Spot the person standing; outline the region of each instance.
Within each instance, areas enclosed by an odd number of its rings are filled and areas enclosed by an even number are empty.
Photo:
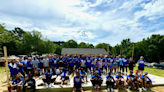
[[[44,72],[47,72],[48,70],[49,64],[49,60],[46,55],[45,58],[43,60]]]
[[[102,73],[103,71],[103,63],[100,57],[97,63],[98,67],[101,71]]]
[[[122,69],[123,72],[123,62],[120,54],[119,56],[119,60],[120,64],[119,62],[120,66],[120,73]]]
[[[82,85],[81,86],[82,82],[82,79],[80,75],[79,76],[79,72],[76,72],[76,76],[74,78],[74,85],[73,92],[76,92],[76,89],[79,88],[81,92],[83,92]]]
[[[140,59],[137,61],[139,73],[142,75],[143,75],[144,68],[146,64],[146,61],[145,61],[143,56],[140,56]]]
[[[127,67],[129,63],[129,61],[126,56],[124,56],[123,61],[123,75],[124,73],[124,69],[126,69],[126,76],[127,74]]]
[[[135,63],[131,57],[130,56],[129,63],[129,71],[133,71],[133,69],[135,65]]]
[[[12,80],[15,79],[17,74],[18,74],[19,70],[19,69],[16,63],[15,64],[15,60],[11,60],[11,63],[8,64],[9,70],[10,68],[10,75]]]

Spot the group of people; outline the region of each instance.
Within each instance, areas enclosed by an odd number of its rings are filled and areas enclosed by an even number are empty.
[[[142,90],[146,90],[146,85],[147,79],[145,78],[148,78],[149,82],[149,86],[150,88],[152,82],[145,72],[144,76],[143,73],[144,67],[146,63],[146,62],[143,57],[144,56],[141,56],[137,63],[138,63],[138,69],[135,74],[134,76],[133,73],[133,67],[135,66],[135,62],[131,59],[133,58],[127,59],[125,55],[122,59],[121,55],[115,57],[111,56],[93,55],[92,56],[88,55],[78,55],[80,56],[74,55],[62,55],[64,56],[56,55],[49,55],[42,57],[44,56],[35,55],[37,56],[32,56],[21,58],[18,60],[13,60],[7,65],[10,69],[10,73],[12,81],[9,87],[9,91],[11,91],[11,89],[17,89],[18,92],[20,89],[20,85],[21,87],[23,83],[23,88],[24,92],[27,89],[32,88],[34,92],[35,90],[35,80],[31,77],[36,76],[44,75],[43,78],[43,82],[45,83],[46,87],[51,87],[53,82],[57,79],[51,77],[54,75],[56,75],[61,77],[61,86],[63,85],[64,81],[69,79],[68,75],[76,73],[76,75],[74,78],[74,87],[73,92],[75,92],[76,88],[80,88],[81,91],[83,91],[81,84],[84,83],[88,82],[87,77],[88,73],[92,75],[90,82],[91,81],[96,91],[100,90],[100,87],[103,81],[102,77],[102,74],[107,74],[106,78],[107,90],[113,92],[113,87],[115,82],[117,86],[117,89],[119,84],[123,84],[125,88],[127,82],[129,86],[131,83],[134,87],[134,89],[140,88],[139,87],[139,83],[141,83]],[[111,76],[113,74],[118,74],[115,78]],[[128,73],[128,66],[130,71],[130,75],[127,75]],[[127,79],[126,79],[121,75],[126,75]],[[110,90],[109,85],[113,85],[112,86]],[[28,79],[26,75],[30,75],[28,77]],[[129,88],[130,90],[130,85]],[[126,74],[125,73],[126,70]]]

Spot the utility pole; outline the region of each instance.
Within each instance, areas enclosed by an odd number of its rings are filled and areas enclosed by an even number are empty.
[[[109,55],[109,44],[107,44],[107,50],[108,54],[106,55]]]
[[[7,50],[6,46],[3,46],[4,54],[5,59],[6,63],[5,67],[6,65],[6,69],[7,81],[7,88],[9,84],[9,74],[8,63],[7,54]]]

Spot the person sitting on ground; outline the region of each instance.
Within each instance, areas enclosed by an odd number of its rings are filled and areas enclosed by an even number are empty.
[[[36,86],[35,85],[36,83],[34,79],[33,78],[32,74],[30,74],[29,77],[29,79],[24,82],[23,87],[23,92],[26,92],[26,89],[33,89],[33,91],[31,92],[35,92]]]
[[[82,78],[79,74],[79,72],[76,72],[76,76],[74,78],[74,85],[73,92],[76,92],[76,89],[79,88],[81,92],[83,92],[82,85],[81,87],[82,82]]]
[[[87,78],[87,74],[82,67],[80,71],[79,72],[79,73],[83,80],[84,82],[84,76],[86,78],[86,82],[88,82]]]
[[[146,90],[143,86],[143,82],[142,77],[139,73],[139,69],[138,71],[137,69],[134,75],[134,81],[137,82],[138,89],[139,87],[139,83],[141,83],[142,90],[146,91]]]
[[[121,74],[121,72],[118,72],[118,76],[117,74],[115,78],[117,79],[115,79],[116,81],[117,89],[119,92],[119,84],[123,84],[124,85],[123,89],[126,90],[125,88],[126,86],[126,80]]]
[[[100,86],[101,86],[103,80],[102,80],[101,76],[96,71],[93,76],[91,77],[91,81],[93,86],[94,86],[95,89],[95,91],[100,91]],[[98,86],[97,85],[98,85]],[[96,87],[97,86],[97,87]]]
[[[136,86],[138,88],[138,84],[137,83],[134,79],[133,71],[131,70],[129,75],[127,77],[128,87],[130,91],[131,89],[130,83],[131,84],[132,84],[135,90],[136,90]],[[138,89],[138,90],[139,90],[140,89]]]
[[[111,92],[113,92],[113,89],[115,81],[113,77],[112,78],[110,71],[109,73],[106,77],[106,79],[107,91],[110,92],[111,89]],[[112,86],[110,90],[109,85],[111,85]]]
[[[148,77],[148,73],[146,71],[144,75],[142,75],[142,79],[144,84],[144,87],[147,91],[146,85],[148,81],[149,84],[149,90],[151,90],[151,88],[150,88],[152,84],[152,80]]]
[[[15,64],[15,60],[11,60],[11,63],[8,64],[9,70],[10,68],[10,75],[12,80],[16,78],[16,76],[19,72],[19,67],[18,69],[16,62]]]
[[[44,75],[45,80],[44,78],[43,81],[45,84],[47,88],[52,86],[52,82],[53,82],[55,81],[51,79],[51,78],[53,74],[54,73],[50,71],[50,70],[49,68],[47,72],[45,72],[45,77]]]
[[[66,76],[66,71],[61,70],[62,69],[64,69],[62,67],[58,68],[62,71],[60,71],[61,81],[62,79],[60,87],[62,87],[64,83],[65,80],[69,80],[69,78],[70,77]]]
[[[34,69],[33,73],[34,71],[34,76],[40,76],[40,67],[39,69],[36,65]]]
[[[13,79],[8,88],[8,91],[11,92],[11,90],[13,90],[17,89],[17,92],[19,92],[23,82],[23,80],[19,74],[17,74],[15,79]]]

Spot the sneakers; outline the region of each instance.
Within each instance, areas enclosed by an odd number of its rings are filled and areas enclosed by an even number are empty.
[[[113,88],[111,88],[111,92],[113,92]]]
[[[147,88],[150,90],[151,90],[151,88]]]
[[[128,89],[131,90],[131,86],[128,86]]]
[[[133,88],[136,90],[136,87]]]
[[[117,92],[119,92],[119,88],[117,88]]]
[[[107,91],[110,92],[110,88],[107,88]]]
[[[100,88],[97,88],[97,91],[100,91]]]
[[[142,86],[142,90],[146,91],[147,89],[143,87]]]
[[[97,88],[95,88],[95,91],[97,91]]]

